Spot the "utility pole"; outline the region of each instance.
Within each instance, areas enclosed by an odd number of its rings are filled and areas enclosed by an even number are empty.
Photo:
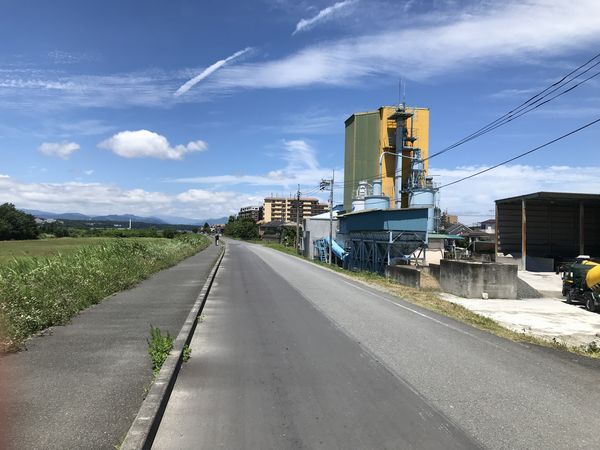
[[[296,215],[296,249],[297,253],[300,253],[300,241],[299,232],[300,226],[299,228],[300,212],[300,196],[301,194],[300,189],[300,185],[298,184],[296,203],[296,210],[297,208]]]
[[[331,180],[322,179],[320,185],[320,190],[325,190],[328,188],[330,192],[329,204],[330,210],[330,218],[329,241],[329,264],[332,265],[332,256],[333,234],[333,199],[334,189],[335,171],[333,171],[332,178]]]
[[[329,264],[332,265],[332,258],[333,234],[332,229],[333,231],[333,200],[334,188],[335,172],[333,169],[331,182],[330,187],[330,219],[329,242]]]

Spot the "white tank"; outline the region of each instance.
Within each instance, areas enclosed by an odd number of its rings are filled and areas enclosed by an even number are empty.
[[[374,196],[369,196],[365,198],[365,209],[369,210],[370,209],[389,209],[390,202],[389,197],[385,196],[380,196],[372,195]]]
[[[352,200],[352,211],[360,211],[365,209],[365,199],[356,198]]]
[[[435,191],[431,190],[416,190],[411,194],[409,202],[409,208],[420,207],[429,207],[435,205]]]

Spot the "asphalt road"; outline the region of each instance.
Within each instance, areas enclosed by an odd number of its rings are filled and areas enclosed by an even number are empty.
[[[600,448],[600,388],[600,363],[585,358],[503,340],[417,307],[306,262],[260,246],[231,241],[192,342],[192,358],[183,366],[154,444],[156,449],[185,448],[269,449],[274,448],[410,448],[435,449],[484,447],[489,448]]]
[[[180,330],[221,250],[211,245],[205,250],[168,269],[159,272],[132,289],[118,293],[79,314],[68,325],[51,328],[48,335],[31,338],[26,343],[26,350],[0,357],[0,385],[9,395],[0,392],[0,448],[31,449],[111,449],[122,440],[138,412],[146,391],[152,380],[152,371],[147,349],[147,340],[151,324],[176,336]]]

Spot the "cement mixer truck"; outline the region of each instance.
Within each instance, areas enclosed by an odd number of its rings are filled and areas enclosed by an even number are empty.
[[[600,258],[592,258],[581,254],[574,263],[566,265],[561,268],[563,284],[562,294],[566,299],[567,303],[583,303],[588,310],[594,312],[600,311]]]

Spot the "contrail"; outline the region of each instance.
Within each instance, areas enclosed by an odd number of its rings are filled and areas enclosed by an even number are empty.
[[[213,73],[233,60],[237,58],[251,50],[251,46],[237,52],[230,56],[224,59],[218,61],[207,68],[201,73],[193,78],[189,80],[180,87],[178,89],[174,94],[175,96],[179,96],[187,92],[195,85],[209,76]]]
[[[322,10],[315,16],[311,18],[307,19],[303,19],[298,22],[292,36],[302,31],[308,30],[314,26],[319,22],[327,20],[334,14],[339,10],[346,7],[356,3],[360,0],[345,0],[336,3]]]

